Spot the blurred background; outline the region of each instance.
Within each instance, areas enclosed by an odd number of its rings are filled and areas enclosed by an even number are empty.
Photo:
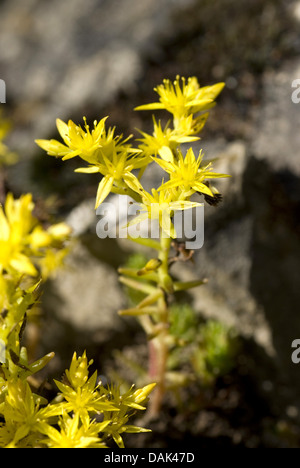
[[[168,447],[179,441],[185,446],[196,444],[200,447],[300,447],[300,366],[291,362],[292,341],[300,337],[300,105],[292,102],[292,81],[300,78],[300,1],[283,0],[88,0],[84,2],[77,0],[1,0],[0,5],[0,79],[5,80],[7,88],[6,104],[0,104],[1,110],[13,123],[12,131],[6,143],[20,155],[18,163],[8,168],[8,186],[16,196],[30,191],[34,195],[41,218],[49,215],[69,221],[79,241],[70,256],[68,267],[46,286],[41,307],[42,315],[36,353],[56,351],[56,358],[52,365],[53,375],[63,371],[68,364],[74,350],[86,350],[104,376],[113,365],[114,350],[118,350],[126,356],[144,356],[146,352],[143,335],[134,321],[118,317],[117,310],[126,304],[126,295],[118,283],[117,267],[135,253],[125,242],[98,239],[96,235],[97,218],[93,209],[98,177],[72,173],[78,164],[72,160],[65,163],[45,155],[34,143],[35,139],[57,138],[55,118],[81,123],[83,115],[92,121],[109,115],[109,125],[117,125],[117,132],[137,135],[136,128],[151,131],[151,115],[132,111],[135,106],[157,100],[153,88],[165,78],[175,79],[176,75],[197,77],[202,86],[224,80],[226,87],[207,121],[200,144],[208,158],[218,158],[217,169],[232,174],[232,179],[218,185],[225,199],[218,208],[206,207],[205,246],[195,254],[195,265],[186,263],[174,269],[174,274],[183,279],[201,275],[209,279],[209,284],[191,293],[188,299],[200,320],[216,320],[235,329],[241,345],[230,372],[216,380],[214,386],[203,389],[198,384],[185,394],[187,411],[183,413],[168,407],[163,418],[153,426],[153,435],[139,437],[141,445]],[[155,174],[149,171],[149,183],[155,180]],[[137,446],[137,436],[128,445]]]

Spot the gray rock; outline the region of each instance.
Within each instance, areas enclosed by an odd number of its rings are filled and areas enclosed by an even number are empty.
[[[21,4],[18,0],[11,0],[0,5],[0,37],[1,47],[0,60],[1,78],[7,83],[7,103],[12,106],[17,119],[17,124],[12,138],[16,147],[22,154],[22,158],[30,157],[35,150],[33,142],[35,138],[46,138],[55,131],[55,120],[58,116],[63,119],[70,118],[90,105],[100,108],[111,102],[116,94],[122,90],[131,91],[135,90],[135,83],[142,73],[143,57],[159,54],[158,42],[164,35],[173,35],[170,19],[174,11],[190,3],[185,0],[169,0],[162,2],[155,0],[144,0],[140,2],[133,0],[88,0],[83,4],[80,0],[64,1],[54,0],[50,3],[45,0],[31,0]]]
[[[128,323],[118,316],[118,310],[124,307],[125,301],[122,290],[118,282],[118,277],[116,271],[108,265],[97,261],[81,243],[77,241],[67,259],[65,267],[58,272],[56,277],[46,284],[42,302],[44,316],[42,330],[42,339],[41,346],[47,350],[56,350],[59,356],[65,356],[71,349],[77,346],[81,349],[85,347],[89,348],[106,344],[125,331]]]
[[[255,116],[255,125],[253,131],[253,137],[251,147],[251,151],[256,158],[267,161],[273,171],[278,171],[284,169],[288,169],[296,175],[300,176],[300,104],[292,101],[292,94],[297,89],[292,87],[293,81],[300,78],[300,64],[298,60],[294,60],[287,63],[278,71],[271,70],[264,75],[263,86],[263,99],[262,104],[256,109]]]

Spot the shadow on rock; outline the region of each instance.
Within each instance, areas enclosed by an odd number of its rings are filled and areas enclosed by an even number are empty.
[[[276,364],[279,370],[275,385],[282,385],[280,394],[281,404],[293,402],[299,409],[300,395],[299,367],[291,362],[291,344],[293,340],[300,337],[300,317],[299,313],[300,291],[300,181],[294,174],[287,170],[272,172],[269,166],[266,162],[251,158],[244,176],[244,195],[247,206],[253,217],[253,226],[251,252],[252,262],[250,277],[250,289],[258,304],[263,307],[266,319],[269,324],[276,353]]]

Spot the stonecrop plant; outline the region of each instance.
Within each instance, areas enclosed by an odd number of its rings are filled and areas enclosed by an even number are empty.
[[[124,138],[116,133],[115,128],[106,127],[107,116],[96,122],[91,127],[84,118],[84,126],[77,125],[71,120],[67,123],[57,119],[57,127],[63,142],[55,140],[39,140],[35,142],[51,156],[60,157],[64,161],[76,157],[87,163],[75,171],[83,173],[99,173],[100,179],[95,205],[96,209],[106,200],[110,193],[129,196],[139,207],[138,216],[129,222],[128,228],[146,221],[159,223],[159,239],[132,236],[132,240],[153,249],[157,254],[145,264],[143,268],[120,268],[120,281],[126,286],[142,294],[143,298],[138,304],[131,308],[119,311],[121,315],[135,316],[145,331],[149,344],[149,380],[158,383],[151,399],[151,410],[153,414],[159,414],[165,393],[171,385],[167,370],[167,363],[170,350],[174,345],[174,338],[170,332],[170,302],[174,293],[201,285],[205,282],[202,278],[187,282],[175,281],[169,272],[172,265],[171,248],[175,248],[177,257],[191,258],[193,252],[187,252],[177,241],[176,227],[173,222],[174,214],[202,206],[202,198],[211,205],[217,205],[222,197],[211,181],[228,175],[214,172],[212,163],[205,161],[202,151],[195,155],[192,145],[187,149],[183,149],[182,145],[189,145],[196,141],[208,118],[209,110],[213,108],[217,97],[224,87],[224,83],[201,87],[195,77],[186,79],[178,76],[174,82],[166,79],[155,90],[159,97],[159,101],[137,107],[136,111],[166,111],[172,116],[165,126],[153,116],[153,134],[141,131],[135,145],[131,143],[132,137]],[[147,177],[146,169],[151,164],[156,164],[162,171],[161,183],[149,191],[145,189],[143,182]]]
[[[97,371],[90,375],[89,368],[93,361],[88,361],[85,351],[80,357],[74,352],[70,367],[66,370],[62,381],[55,381],[57,395],[48,402],[41,389],[43,382],[37,375],[54,357],[54,351],[32,362],[28,356],[28,351],[24,343],[24,335],[31,312],[40,300],[42,284],[60,268],[72,245],[70,228],[67,224],[61,223],[45,226],[37,219],[32,194],[26,194],[16,199],[12,193],[7,193],[4,206],[0,206],[0,448],[105,448],[113,445],[124,448],[123,435],[127,433],[140,433],[148,430],[128,424],[129,419],[139,410],[145,410],[148,397],[155,385],[151,383],[140,389],[132,387],[126,391],[121,391],[119,383],[104,387],[98,379]],[[0,145],[0,157],[9,155],[9,150]],[[10,162],[6,160],[2,164]]]

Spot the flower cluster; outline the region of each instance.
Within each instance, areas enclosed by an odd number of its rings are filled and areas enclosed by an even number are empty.
[[[70,235],[69,228],[63,224],[52,225],[45,230],[32,214],[33,206],[31,195],[25,195],[18,200],[8,195],[4,210],[0,207],[0,404],[0,447],[13,448],[103,448],[113,439],[120,447],[124,446],[121,434],[128,432],[142,432],[146,430],[126,424],[132,413],[132,408],[141,409],[141,403],[145,402],[154,385],[147,386],[139,391],[132,389],[123,396],[117,387],[110,389],[109,395],[98,381],[96,371],[90,378],[88,369],[90,365],[85,353],[78,359],[75,352],[70,367],[66,370],[64,382],[55,382],[61,394],[51,403],[41,396],[34,393],[35,385],[34,375],[45,367],[54,356],[53,351],[34,362],[29,362],[26,346],[22,346],[22,339],[29,312],[39,300],[41,283],[57,264],[57,254],[60,262],[65,254],[63,245]],[[94,420],[99,414],[104,420],[100,423]],[[54,261],[49,263],[48,257]]]
[[[215,104],[215,100],[224,87],[224,82],[211,86],[201,87],[194,76],[188,79],[177,77],[174,82],[166,80],[155,89],[160,98],[158,102],[137,107],[136,110],[156,110],[163,109],[172,114],[173,120],[163,128],[161,122],[153,118],[154,129],[151,135],[141,131],[137,149],[129,143],[130,137],[125,139],[121,136],[116,136],[114,128],[105,129],[107,117],[95,122],[92,131],[86,121],[84,129],[71,121],[67,124],[57,119],[57,128],[65,144],[55,140],[36,140],[37,144],[49,154],[66,160],[78,156],[89,165],[75,170],[79,173],[98,173],[102,175],[96,199],[96,209],[111,192],[129,195],[141,205],[141,214],[134,222],[139,222],[144,219],[159,219],[162,230],[172,237],[176,237],[176,233],[170,221],[175,210],[182,210],[196,207],[197,203],[190,200],[191,196],[196,192],[212,199],[218,198],[218,193],[209,187],[209,180],[229,176],[213,172],[212,164],[205,164],[202,153],[196,156],[191,147],[185,155],[180,148],[180,144],[193,142],[199,139],[198,135],[204,126],[208,116],[208,112]],[[147,166],[153,162],[159,165],[166,172],[161,185],[149,193],[143,187],[141,178]],[[155,205],[155,208],[150,210],[150,205]],[[170,179],[165,182],[165,176]]]
[[[34,206],[31,193],[22,196],[18,199],[14,199],[13,194],[8,194],[6,200],[4,208],[0,206],[0,273],[7,273],[13,276],[17,277],[23,274],[35,277],[38,275],[38,269],[41,271],[43,278],[48,277],[57,267],[61,262],[68,250],[63,247],[69,237],[71,232],[69,227],[64,223],[52,225],[45,229],[33,214]]]
[[[97,209],[111,193],[130,196],[138,205],[137,216],[128,223],[130,225],[147,221],[155,221],[158,231],[159,241],[149,238],[144,239],[132,235],[132,240],[158,251],[158,258],[151,259],[141,268],[119,268],[121,274],[120,281],[128,288],[138,293],[139,302],[132,307],[119,311],[119,315],[129,315],[137,317],[147,336],[149,344],[149,380],[157,382],[157,386],[151,402],[151,413],[159,416],[163,398],[166,391],[174,386],[167,371],[169,353],[173,342],[170,333],[170,313],[169,306],[173,293],[193,288],[206,283],[205,279],[184,282],[176,281],[171,277],[169,270],[173,262],[192,258],[193,251],[188,252],[181,248],[175,227],[177,211],[189,210],[203,204],[203,199],[211,205],[215,206],[221,201],[221,195],[210,181],[230,176],[214,171],[212,163],[205,160],[202,150],[197,154],[192,146],[185,151],[181,145],[191,144],[197,141],[217,98],[224,87],[224,83],[201,87],[195,77],[186,79],[178,76],[175,81],[166,80],[154,89],[159,97],[159,101],[137,107],[137,111],[165,111],[172,116],[167,123],[163,123],[153,116],[153,133],[140,132],[134,147],[130,141],[130,137],[123,139],[123,135],[116,135],[114,128],[106,128],[107,117],[95,122],[92,130],[85,121],[84,128],[70,121],[67,124],[57,119],[57,127],[64,143],[54,140],[36,140],[37,144],[50,155],[60,157],[64,161],[77,156],[86,163],[75,171],[85,173],[99,173],[101,177],[95,203]],[[60,384],[59,387],[68,402],[74,406],[74,402],[80,406],[81,399],[86,402],[84,407],[76,410],[77,418],[74,424],[81,423],[83,427],[88,426],[89,403],[83,394]],[[105,428],[121,448],[122,445],[121,433],[127,427],[124,412],[121,408],[118,413],[111,411],[105,412],[113,423]],[[156,186],[146,190],[143,177],[149,164],[156,164],[163,175]],[[119,397],[124,406],[127,401],[127,407],[138,409],[141,402],[133,401],[130,393],[126,399]],[[110,402],[119,391],[112,386],[107,395]],[[175,257],[170,256],[171,247],[177,249]],[[62,421],[66,431],[71,426]],[[92,404],[101,404],[97,397]]]
[[[63,223],[50,226],[45,229],[33,215],[34,205],[31,194],[23,195],[19,199],[15,199],[12,194],[7,194],[4,208],[0,205],[0,378],[0,414],[5,420],[5,424],[1,424],[0,431],[0,446],[18,446],[19,441],[27,439],[30,432],[30,440],[39,425],[40,412],[35,405],[36,399],[32,394],[26,379],[41,370],[53,357],[55,353],[50,353],[34,362],[29,362],[27,350],[22,344],[22,338],[30,310],[35,306],[39,298],[39,290],[41,282],[47,278],[61,263],[67,252],[65,245],[70,235],[70,228]],[[28,418],[28,427],[22,426],[22,418]],[[27,444],[31,444],[28,439]]]
[[[70,228],[64,223],[55,224],[44,228],[33,214],[34,206],[31,194],[26,194],[15,200],[12,194],[7,194],[4,208],[0,205],[0,330],[1,362],[0,385],[18,377],[22,374],[26,377],[40,370],[53,357],[51,353],[35,363],[29,365],[26,348],[21,346],[22,336],[29,311],[34,307],[39,297],[39,290],[41,282],[46,280],[62,263],[68,251],[66,245],[70,236]]]
[[[145,158],[137,158],[137,151],[132,148],[128,141],[130,137],[122,140],[122,136],[115,136],[115,128],[105,129],[106,116],[98,123],[96,120],[92,131],[84,118],[85,124],[83,128],[70,120],[67,124],[57,118],[57,128],[65,144],[60,143],[56,140],[36,140],[37,144],[51,155],[67,160],[78,156],[83,160],[89,164],[87,167],[79,168],[75,172],[90,173],[100,173],[103,177],[99,185],[96,201],[96,208],[102,203],[114,187],[118,189],[125,190],[132,186],[135,191],[137,189],[136,180],[132,173],[133,169],[141,168],[146,162]]]
[[[49,404],[43,397],[35,395],[26,379],[17,376],[3,385],[0,394],[0,414],[5,422],[0,424],[0,446],[7,448],[106,448],[111,440],[115,440],[119,447],[124,447],[121,433],[144,432],[148,430],[139,427],[127,425],[128,418],[132,415],[132,409],[145,409],[141,404],[146,403],[154,385],[150,385],[138,390],[131,389],[124,394],[120,393],[119,388],[111,388],[107,390],[97,383],[97,372],[89,377],[88,367],[92,363],[88,361],[85,353],[79,357],[74,353],[70,368],[66,372],[66,383],[56,382],[61,394]],[[102,416],[102,422],[97,422],[96,418]]]
[[[36,393],[39,388],[39,381],[34,375],[44,368],[54,356],[52,352],[33,362],[29,359],[27,350],[23,343],[23,336],[31,310],[34,309],[40,298],[40,286],[62,263],[69,250],[72,230],[64,223],[43,225],[34,214],[35,205],[31,194],[26,194],[17,199],[10,192],[6,197],[4,206],[0,205],[0,448],[105,448],[114,440],[120,448],[124,446],[122,434],[128,432],[142,432],[147,430],[127,424],[129,417],[146,402],[155,384],[150,385],[138,390],[132,388],[123,394],[117,386],[107,390],[98,382],[97,373],[89,377],[89,363],[85,353],[80,358],[74,353],[70,368],[66,371],[64,380],[55,382],[59,393],[53,401],[49,402],[41,395]],[[77,127],[69,124],[67,135],[65,124],[59,122],[59,127],[66,143],[64,156],[68,158],[76,156],[76,148],[80,147],[80,153],[85,143],[85,151],[81,155],[91,162],[94,156],[93,165],[88,171],[93,172],[97,168],[102,172],[105,164],[114,181],[120,180],[118,174],[111,172],[111,166],[108,160],[101,164],[95,151],[101,140],[104,153],[110,154],[112,149],[115,158],[121,157],[124,164],[120,170],[122,174],[126,167],[129,151],[126,141],[114,136],[114,128],[105,133],[103,120],[95,128],[90,134],[87,124],[86,133],[78,131]],[[1,142],[7,131],[7,127],[0,121],[0,164],[8,162],[9,151]],[[131,167],[128,167],[129,180]],[[91,152],[93,141],[95,146]],[[95,420],[102,419],[102,423]]]

